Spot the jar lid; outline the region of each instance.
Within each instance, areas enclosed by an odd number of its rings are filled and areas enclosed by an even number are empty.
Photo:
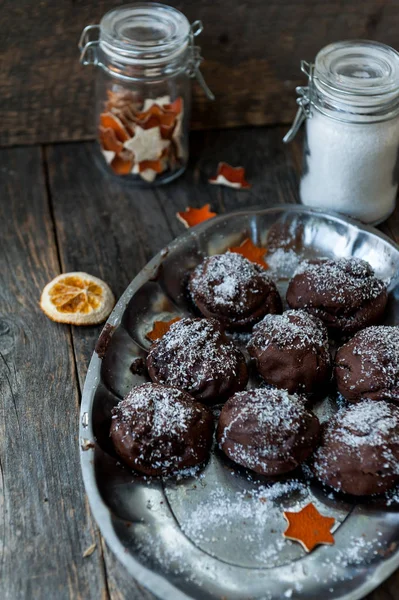
[[[100,23],[100,45],[107,54],[116,55],[120,60],[121,56],[127,62],[151,64],[170,60],[186,50],[189,41],[190,31],[190,24],[186,17],[178,10],[169,6],[153,2],[146,2],[122,6],[112,10],[105,14]]]
[[[353,40],[334,43],[326,46],[316,55],[314,70],[314,84],[325,94],[351,102],[359,106],[386,103],[398,98],[399,94],[399,53],[387,45],[372,41],[364,40]]]

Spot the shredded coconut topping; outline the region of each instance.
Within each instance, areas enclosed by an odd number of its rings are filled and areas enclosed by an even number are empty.
[[[377,376],[382,377],[384,384],[384,388],[390,388],[399,386],[399,327],[395,326],[372,326],[361,331],[346,345],[351,347],[353,355],[359,358],[360,373],[358,379],[360,381],[365,378],[371,378],[373,383],[378,383]],[[351,374],[348,370],[343,376],[346,381],[350,378]]]
[[[235,446],[234,454],[238,462],[245,462],[249,466],[259,464],[261,458],[268,459],[278,459],[290,454],[295,438],[302,430],[304,417],[308,415],[303,400],[296,394],[289,394],[286,390],[258,388],[235,394],[228,425],[224,429],[219,440],[221,446],[228,440],[234,440]],[[236,438],[236,432],[244,431],[249,427],[252,434],[252,445],[242,444]],[[286,440],[288,430],[290,439]],[[228,402],[232,404],[232,399]]]
[[[348,301],[348,296],[351,300],[352,305],[359,305],[366,301],[377,298],[385,288],[384,282],[374,277],[374,272],[370,265],[365,261],[356,257],[312,262],[304,261],[297,269],[294,276],[305,275],[310,292],[322,296],[327,296],[332,303],[345,306]]]
[[[317,451],[317,470],[320,474],[326,466],[333,461],[338,461],[341,454],[345,454],[348,450],[360,457],[361,447],[369,447],[376,456],[382,456],[380,468],[382,474],[399,474],[399,409],[390,403],[382,401],[365,400],[346,409],[341,409],[327,425],[323,444]]]
[[[388,403],[384,402],[366,400],[339,412],[336,418],[336,423],[338,423],[338,427],[335,431],[334,435],[339,437],[342,443],[355,447],[365,444],[376,446],[387,443],[389,436],[394,435],[398,444],[399,442],[399,410]]]
[[[189,519],[183,524],[183,531],[197,544],[219,540],[213,537],[214,531],[223,528],[225,535],[233,536],[239,527],[243,539],[257,547],[262,543],[266,527],[272,525],[281,520],[281,530],[285,528],[285,523],[280,506],[275,502],[286,496],[306,494],[307,488],[305,484],[294,479],[286,482],[277,482],[267,486],[260,485],[257,489],[244,489],[236,492],[232,495],[227,493],[223,488],[216,488],[210,491],[209,495],[204,501],[200,502],[192,512]],[[272,548],[268,550],[278,555],[278,549]],[[252,525],[249,530],[244,525],[249,521]],[[267,555],[266,560],[271,557]]]
[[[273,343],[279,347],[288,349],[301,348],[322,348],[323,346],[328,349],[328,338],[327,331],[321,320],[301,310],[289,310],[280,315],[267,315],[257,324],[253,327],[253,335],[249,345],[264,350]]]
[[[221,310],[234,308],[235,313],[243,313],[247,311],[249,302],[254,303],[254,297],[259,296],[257,303],[261,303],[265,290],[265,285],[273,285],[264,268],[250,261],[238,253],[227,252],[224,254],[211,256],[203,261],[193,272],[190,284],[192,294],[199,294],[207,303],[214,304]]]
[[[114,412],[113,419],[118,418],[127,423],[132,423],[132,435],[134,439],[137,435],[134,429],[136,423],[140,424],[140,432],[143,427],[150,429],[153,437],[161,437],[167,432],[168,436],[178,436],[187,429],[195,414],[201,415],[201,410],[193,403],[181,402],[188,397],[185,393],[175,388],[158,386],[151,383],[146,383],[132,389],[128,394],[118,405]]]
[[[169,330],[150,351],[149,355],[163,368],[158,374],[160,378],[159,382],[182,387],[188,391],[196,389],[205,381],[230,377],[238,374],[238,367],[244,358],[237,346],[225,337],[217,321],[213,319],[198,319],[184,318],[172,325]]]

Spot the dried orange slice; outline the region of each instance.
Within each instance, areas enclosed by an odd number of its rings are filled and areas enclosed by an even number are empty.
[[[92,325],[102,323],[109,315],[115,302],[112,292],[108,285],[100,279],[83,272],[72,272],[59,275],[46,285],[41,295],[40,306],[44,313],[53,321],[77,325]]]

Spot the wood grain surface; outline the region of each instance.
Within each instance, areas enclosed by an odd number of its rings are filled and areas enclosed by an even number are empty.
[[[106,176],[94,163],[95,145],[89,142],[46,146],[41,156],[39,148],[0,150],[2,201],[0,205],[0,272],[2,277],[0,315],[0,465],[0,598],[7,600],[77,600],[153,600],[153,596],[134,581],[107,548],[90,516],[81,479],[78,457],[78,438],[79,394],[100,327],[81,328],[58,325],[47,320],[41,313],[37,304],[44,284],[59,272],[78,269],[103,277],[118,297],[151,256],[185,229],[175,216],[176,211],[210,202],[215,212],[298,201],[297,188],[301,153],[299,142],[288,147],[281,144],[284,127],[219,132],[198,132],[193,134],[190,166],[185,175],[168,186],[151,189],[132,188]],[[221,159],[245,166],[252,189],[248,191],[235,191],[206,183]],[[369,596],[367,600],[396,600],[399,582],[399,571]],[[382,228],[399,241],[399,213],[398,209]],[[89,557],[83,559],[83,552],[94,543],[97,547]]]
[[[30,599],[68,599],[101,600],[108,595],[102,559],[100,538],[91,518],[80,475],[77,432],[78,426],[79,395],[69,329],[53,323],[42,314],[38,306],[42,287],[60,271],[54,235],[53,223],[47,197],[40,148],[0,150],[1,177],[0,182],[0,270],[1,276],[0,311],[0,596],[3,600]],[[83,558],[84,551],[93,544],[97,546],[90,558]]]
[[[201,129],[283,123],[289,123],[295,111],[295,86],[305,83],[299,68],[300,59],[312,60],[320,48],[334,40],[360,38],[374,39],[394,46],[398,44],[399,12],[396,0],[267,0],[247,0],[239,2],[224,0],[170,0],[170,4],[183,11],[191,21],[202,19],[205,29],[199,40],[205,59],[202,70],[216,97],[215,103],[208,102],[198,85],[194,86],[195,103],[193,115],[193,127]],[[104,0],[79,2],[67,0],[61,2],[24,0],[1,3],[1,14],[3,34],[0,38],[0,51],[3,59],[0,71],[0,85],[2,92],[2,116],[0,128],[0,145],[28,144],[89,139],[94,135],[93,109],[95,68],[80,66],[77,45],[83,26],[99,22],[105,11],[124,3],[119,0]]]

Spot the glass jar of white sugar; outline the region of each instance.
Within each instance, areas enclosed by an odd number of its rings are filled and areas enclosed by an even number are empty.
[[[387,218],[394,209],[399,179],[399,53],[386,45],[370,41],[357,40],[329,44],[317,54],[314,65],[302,62],[302,69],[309,77],[308,87],[297,87],[299,109],[293,125],[283,141],[291,141],[302,123],[306,119],[302,175],[300,185],[300,196],[303,204],[346,214],[367,223],[378,224]]]

